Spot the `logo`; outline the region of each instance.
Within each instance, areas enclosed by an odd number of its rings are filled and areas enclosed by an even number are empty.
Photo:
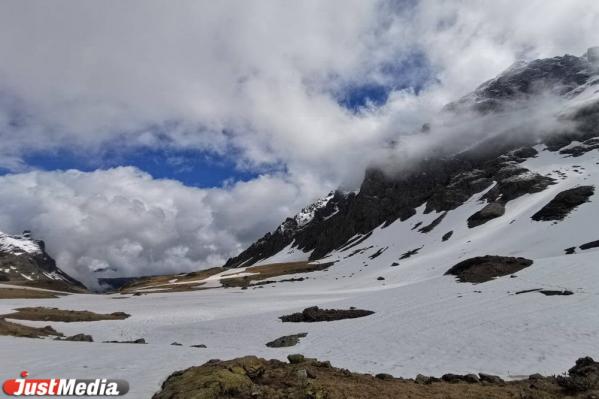
[[[129,390],[129,385],[127,381],[120,379],[66,379],[62,378],[40,379],[28,379],[29,374],[26,370],[20,373],[20,378],[6,380],[3,384],[3,392],[10,396],[121,396],[126,394]]]

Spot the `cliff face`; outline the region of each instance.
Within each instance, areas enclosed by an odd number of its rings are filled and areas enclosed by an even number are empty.
[[[33,239],[28,231],[21,235],[10,235],[0,232],[0,281],[7,282],[14,284],[33,286],[52,289],[63,290],[84,290],[85,286],[65,273],[57,266],[55,261],[45,252],[45,245],[43,241]]]

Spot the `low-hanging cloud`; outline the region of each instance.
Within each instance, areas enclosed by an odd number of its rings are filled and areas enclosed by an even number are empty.
[[[565,2],[499,0],[491,3],[471,0],[442,1],[317,1],[285,2],[107,1],[100,3],[63,0],[13,1],[0,3],[0,55],[0,166],[14,173],[1,178],[0,230],[15,232],[29,227],[48,242],[50,250],[64,268],[82,278],[93,268],[117,267],[121,276],[198,268],[218,264],[312,200],[338,186],[356,189],[366,168],[373,160],[411,156],[460,130],[437,123],[429,135],[413,136],[423,123],[432,122],[443,105],[462,96],[520,59],[545,57],[569,53],[580,55],[593,43],[599,19],[599,7],[595,0],[577,0]],[[119,168],[86,173],[74,171],[35,172],[27,162],[27,155],[38,152],[80,151],[102,164],[102,155],[116,148],[125,155],[143,148],[206,152],[221,158],[234,152],[238,168],[258,171],[278,170],[248,182],[227,184],[215,189],[190,188],[171,180],[157,180],[133,168]],[[366,84],[385,86],[390,93],[384,104],[367,103],[357,111],[345,107],[339,97]],[[480,139],[473,123],[462,129],[468,142]],[[402,143],[400,152],[389,152],[389,142]],[[409,61],[417,56],[423,60],[416,71]]]
[[[188,187],[174,180],[158,180],[133,167],[120,167],[112,169],[89,172],[70,171],[62,172],[34,172],[0,177],[0,201],[3,205],[0,222],[4,229],[11,231],[33,230],[35,236],[45,240],[50,252],[67,272],[93,287],[96,282],[94,271],[103,270],[103,276],[132,276],[146,274],[190,271],[223,264],[227,257],[236,254],[259,233],[264,233],[287,215],[304,200],[297,193],[302,189],[279,177],[263,176],[250,182],[238,183],[226,189],[203,189]]]

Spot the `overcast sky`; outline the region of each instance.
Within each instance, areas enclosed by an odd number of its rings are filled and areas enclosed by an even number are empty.
[[[389,141],[414,132],[447,102],[463,95],[519,60],[569,54],[580,55],[593,45],[599,20],[599,4],[596,0],[466,1],[148,1],[8,0],[0,2],[0,230],[12,234],[28,228],[47,242],[49,251],[66,271],[90,284],[95,269],[110,267],[122,276],[191,270],[218,265],[313,200],[340,186],[352,190],[359,186],[365,167],[380,156]]]

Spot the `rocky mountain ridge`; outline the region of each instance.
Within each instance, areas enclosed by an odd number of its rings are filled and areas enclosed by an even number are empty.
[[[73,290],[80,291],[85,290],[85,286],[58,268],[53,258],[46,253],[44,241],[34,239],[29,231],[25,231],[22,235],[11,235],[0,232],[0,282],[21,285],[60,290]]]
[[[554,178],[540,175],[520,165],[524,160],[537,156],[536,144],[544,144],[547,150],[575,157],[599,147],[599,68],[594,47],[581,57],[568,55],[514,65],[496,78],[482,84],[474,92],[447,106],[444,110],[459,116],[465,111],[478,114],[507,112],[515,100],[532,97],[536,94],[548,92],[564,100],[564,114],[559,118],[566,119],[571,129],[540,136],[512,131],[509,139],[503,136],[492,136],[461,152],[421,160],[408,171],[399,172],[392,176],[376,168],[368,169],[358,192],[346,194],[335,192],[326,202],[320,201],[314,211],[314,216],[300,225],[296,218],[289,218],[272,233],[268,233],[237,256],[228,260],[224,267],[247,266],[268,258],[289,247],[308,253],[311,260],[321,259],[334,250],[358,245],[375,227],[388,225],[397,220],[407,220],[416,213],[416,208],[425,204],[425,212],[446,212],[455,209],[476,193],[489,189],[484,198],[486,205],[468,219],[469,227],[475,227],[502,215],[506,204],[523,195],[542,191],[554,183]]]

